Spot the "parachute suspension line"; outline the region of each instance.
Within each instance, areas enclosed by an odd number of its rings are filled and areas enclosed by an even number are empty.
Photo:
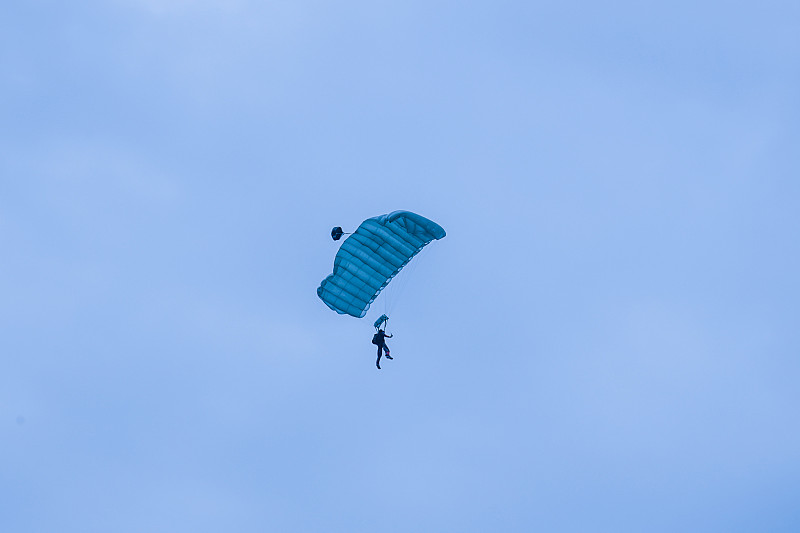
[[[407,288],[419,265],[420,257],[414,257],[391,281],[384,289],[382,294],[383,300],[384,314],[388,315],[395,311],[397,305]]]

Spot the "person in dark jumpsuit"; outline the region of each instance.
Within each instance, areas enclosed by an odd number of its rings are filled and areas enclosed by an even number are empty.
[[[378,333],[374,337],[373,341],[377,346],[377,358],[376,365],[378,369],[381,369],[380,364],[380,360],[384,349],[385,351],[385,357],[390,360],[393,359],[390,354],[390,351],[388,347],[385,342],[385,338],[391,338],[393,335],[386,335],[383,329],[379,329]]]

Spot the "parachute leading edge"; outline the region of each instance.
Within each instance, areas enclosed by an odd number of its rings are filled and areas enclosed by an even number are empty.
[[[365,220],[354,233],[345,239],[335,257],[333,273],[321,282],[317,294],[328,307],[340,314],[346,314],[359,318],[364,317],[371,304],[380,292],[405,265],[428,243],[446,236],[445,230],[433,221],[409,211],[397,211],[387,214]]]

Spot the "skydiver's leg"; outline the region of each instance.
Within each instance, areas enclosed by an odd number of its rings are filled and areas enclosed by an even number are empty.
[[[390,360],[394,358],[390,355],[390,351],[387,345],[385,344],[384,343],[383,347],[385,351],[385,357]]]
[[[377,358],[376,365],[379,370],[381,368],[379,363],[382,355],[382,345],[378,345],[377,354]]]

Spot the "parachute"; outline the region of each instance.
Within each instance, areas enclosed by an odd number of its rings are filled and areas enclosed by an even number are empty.
[[[378,330],[384,325],[388,322],[389,318],[386,314],[382,314],[374,323],[373,326],[374,326],[376,330]]]
[[[371,304],[382,290],[405,265],[430,242],[445,237],[445,230],[433,221],[409,211],[396,211],[391,213],[367,219],[343,242],[335,257],[333,272],[323,280],[317,290],[317,294],[328,307],[340,314],[346,314],[358,318],[364,317]],[[341,232],[341,228],[336,227],[332,233],[332,237]]]

